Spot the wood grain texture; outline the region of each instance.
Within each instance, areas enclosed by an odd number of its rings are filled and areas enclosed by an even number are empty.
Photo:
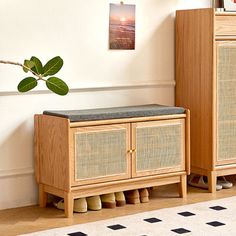
[[[39,183],[40,181],[40,158],[39,141],[39,119],[40,115],[35,115],[34,118],[34,155],[35,159],[34,161],[35,165],[34,163],[35,169],[35,174],[36,182]]]
[[[213,86],[214,60],[213,56],[214,50],[214,9],[198,9],[196,10],[191,10],[177,11],[176,16],[176,105],[184,107],[191,110],[191,130],[190,134],[191,144],[191,166],[193,167],[211,170],[213,167],[213,161],[212,157],[213,153],[212,147],[213,129],[212,121],[213,117]]]
[[[42,207],[46,207],[47,199],[47,192],[45,192],[45,189],[43,184],[39,184],[39,206]]]
[[[79,127],[92,126],[99,125],[118,124],[128,123],[137,122],[152,121],[161,120],[176,119],[185,118],[186,116],[186,114],[175,114],[173,115],[166,115],[158,116],[142,117],[128,118],[120,119],[102,120],[93,121],[79,122],[71,122],[70,125],[71,128],[75,127]]]
[[[70,190],[69,181],[70,178],[69,167],[69,122],[67,119],[54,117],[45,115],[41,115],[39,118],[39,135],[40,139],[39,143],[40,153],[40,183],[48,185],[64,190]]]
[[[191,121],[190,110],[188,109],[186,109],[186,113],[185,128],[185,153],[186,167],[187,175],[190,175],[191,171],[191,152],[190,141],[191,143],[190,136],[190,119]]]
[[[129,181],[129,183],[124,181],[109,182],[108,181],[106,185],[101,186],[94,184],[96,185],[89,185],[85,188],[81,187],[77,187],[76,189],[72,191],[73,197],[76,198],[86,197],[93,196],[110,193],[113,192],[117,192],[131,190],[135,189],[146,188],[155,186],[159,186],[177,183],[180,183],[180,175],[173,175],[168,177],[162,178],[138,178],[134,181]]]
[[[64,191],[60,189],[58,189],[54,187],[46,185],[43,185],[44,189],[44,190],[46,193],[50,193],[51,194],[59,197],[64,198],[65,194],[65,191]]]
[[[210,9],[202,9],[198,10],[177,11],[176,31],[176,105],[183,106],[191,110],[191,170],[194,173],[207,176],[209,184],[209,191],[215,194],[216,188],[216,177],[219,176],[235,174],[236,172],[235,166],[236,160],[234,157],[219,159],[219,148],[224,147],[219,141],[224,137],[218,132],[221,124],[218,119],[225,124],[229,121],[225,120],[225,113],[230,121],[234,119],[234,115],[230,115],[229,111],[234,111],[234,107],[227,108],[225,112],[220,110],[222,107],[222,100],[234,95],[232,86],[231,90],[225,85],[229,79],[225,76],[233,75],[233,69],[228,69],[226,75],[220,78],[226,81],[219,86],[219,74],[225,73],[224,68],[219,71],[220,66],[224,65],[219,60],[219,47],[226,44],[229,49],[232,43],[232,48],[235,47],[236,33],[236,13],[218,13],[214,14],[214,10]],[[228,67],[228,60],[224,62]],[[233,58],[230,59],[233,67]],[[224,94],[219,98],[220,92]],[[227,58],[223,54],[222,58]],[[226,136],[223,129],[222,133]],[[231,145],[227,150],[230,151]],[[227,107],[229,102],[226,102]]]
[[[179,191],[180,197],[185,198],[187,197],[187,179],[186,175],[182,175],[180,176]]]
[[[215,171],[209,171],[207,176],[208,178],[208,182],[209,184],[208,189],[210,193],[214,193],[215,195],[216,191],[216,187],[217,177],[217,172]]]
[[[145,184],[143,184],[147,187],[151,187],[151,185],[150,185],[152,181],[156,181],[157,185],[152,185],[154,186],[158,186],[163,184],[158,184],[163,178],[164,180],[164,181],[170,177],[179,177],[182,175],[186,174],[186,172],[184,171],[179,171],[181,172],[168,173],[156,175],[141,177],[131,179],[115,181],[99,183],[95,184],[91,186],[86,185],[82,186],[77,186],[72,188],[71,191],[80,191],[88,189],[88,187],[103,188],[108,188],[117,184],[118,182],[118,185],[125,186],[125,190],[128,190],[130,185],[134,184],[137,188],[139,184],[140,183],[145,182]],[[110,189],[111,191],[112,193],[112,189]],[[180,181],[179,179],[178,183]],[[146,186],[147,183],[148,186]]]
[[[132,117],[129,123],[127,118],[124,123],[117,123],[117,120],[110,121],[92,122],[82,122],[84,126],[79,122],[77,127],[70,123],[68,119],[53,116],[41,115],[36,116],[36,145],[38,151],[35,156],[39,155],[39,160],[36,164],[40,166],[39,176],[41,205],[45,206],[45,196],[48,193],[64,198],[65,204],[65,213],[67,217],[73,217],[73,199],[78,198],[104,194],[109,193],[149,187],[166,185],[181,182],[181,176],[186,176],[186,171],[187,167],[185,159],[185,152],[190,150],[186,148],[186,142],[189,142],[188,131],[185,131],[185,125],[190,123],[186,117],[189,117],[189,113],[185,114],[168,116],[163,116],[155,120],[148,118],[145,122],[145,117],[133,120]],[[127,172],[116,174],[109,176],[92,177],[91,179],[77,179],[77,171],[75,156],[76,152],[75,143],[75,134],[81,134],[92,135],[101,133],[108,134],[119,130],[125,131],[125,153],[124,158],[126,161]],[[180,165],[176,166],[166,167],[158,170],[148,171],[139,176],[131,176],[131,169],[135,164],[135,149],[136,141],[134,136],[132,137],[135,127],[148,127],[151,129],[157,125],[167,127],[172,126],[178,126],[180,135],[181,156]],[[182,181],[180,194],[184,197],[186,190],[186,186]],[[101,146],[101,154],[103,147]],[[97,149],[95,151],[100,153]],[[101,162],[101,165],[105,164]]]
[[[73,194],[70,192],[65,192],[64,195],[64,201],[65,211],[65,215],[68,219],[69,218],[73,217],[73,213],[74,201]]]
[[[224,35],[236,35],[236,17],[233,15],[216,15],[215,20],[215,33],[217,36]]]

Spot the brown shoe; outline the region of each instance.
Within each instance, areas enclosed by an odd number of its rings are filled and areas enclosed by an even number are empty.
[[[125,197],[123,192],[116,192],[115,195],[116,202],[116,206],[119,207],[124,206],[126,203]]]
[[[106,194],[99,196],[101,197],[102,207],[105,208],[114,208],[116,207],[116,203],[115,194],[113,193],[108,193],[110,194]]]
[[[140,203],[139,192],[138,190],[133,190],[125,192],[126,202],[130,204],[136,204]]]
[[[147,189],[145,188],[143,189],[139,189],[139,194],[141,203],[144,203],[149,202],[149,193]]]

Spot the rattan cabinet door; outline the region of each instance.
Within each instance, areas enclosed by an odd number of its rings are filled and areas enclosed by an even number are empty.
[[[102,182],[131,178],[130,155],[127,150],[130,150],[130,124],[119,124],[117,125],[110,125],[98,126],[75,128],[71,130],[71,156],[73,171],[71,172],[72,186],[75,186],[87,184],[92,184]]]
[[[216,81],[217,93],[216,91],[217,103],[216,125],[217,141],[216,143],[217,147],[217,164],[220,165],[225,164],[236,163],[236,42],[221,42],[217,43],[217,70]]]
[[[132,125],[132,143],[133,155],[132,176],[134,177],[151,175],[165,173],[180,171],[185,170],[185,119],[174,119],[172,120],[159,121],[149,122],[142,122],[136,123]]]

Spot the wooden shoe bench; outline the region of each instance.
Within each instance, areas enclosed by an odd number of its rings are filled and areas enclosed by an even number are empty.
[[[180,197],[186,197],[186,176],[190,171],[189,123],[189,111],[178,107],[168,107],[155,104],[148,105],[101,109],[62,111],[45,111],[44,114],[35,115],[35,156],[36,178],[39,185],[39,202],[41,207],[46,207],[47,195],[49,193],[64,198],[65,214],[68,218],[73,216],[73,200],[77,198],[99,195],[114,192],[178,183]]]

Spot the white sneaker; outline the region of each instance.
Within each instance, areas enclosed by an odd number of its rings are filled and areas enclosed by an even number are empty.
[[[207,177],[193,174],[191,174],[189,178],[188,184],[195,187],[206,189],[208,189],[208,186]],[[217,192],[218,191],[222,189],[223,188],[221,184],[220,186],[217,181],[216,188]]]
[[[225,177],[223,176],[219,176],[221,177],[217,177],[217,184],[222,186],[223,189],[227,189],[232,188],[233,184],[232,182],[227,181]]]

